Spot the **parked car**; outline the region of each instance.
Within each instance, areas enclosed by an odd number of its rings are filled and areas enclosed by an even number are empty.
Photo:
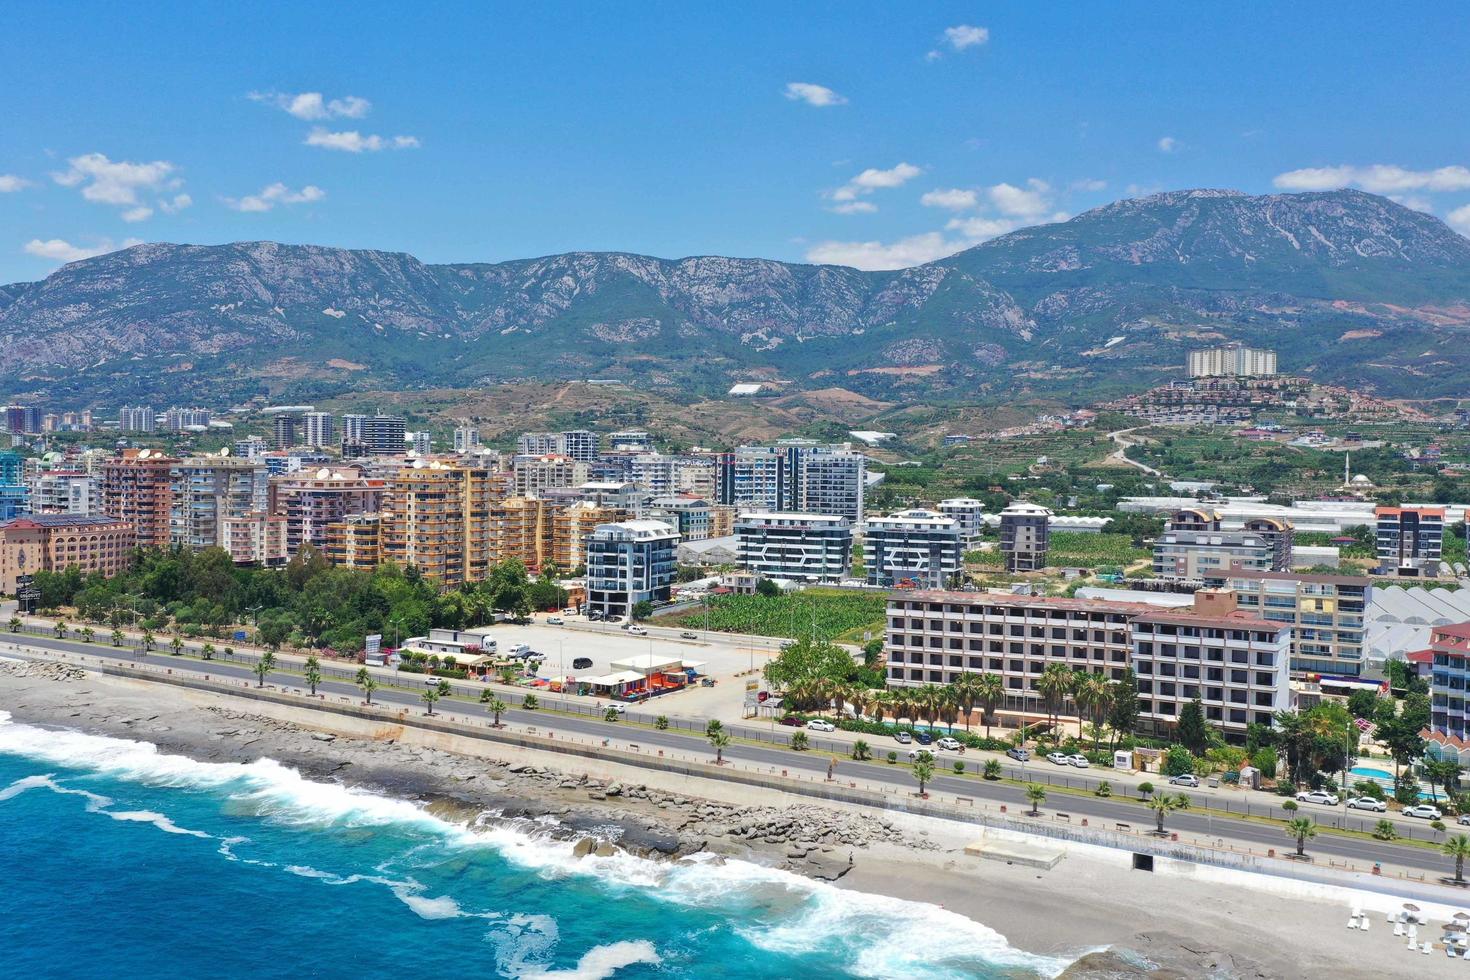
[[[900,731],[895,733],[894,738],[900,744],[910,744],[913,740],[911,735],[905,731]]]
[[[1006,755],[1014,760],[1024,762],[1030,760],[1029,751],[1023,748],[1013,747],[1006,750]]]
[[[1463,826],[1470,826],[1470,814],[1460,814],[1457,819],[1457,824]]]
[[[932,752],[929,749],[921,747],[917,747],[909,750],[907,754],[910,762],[916,761],[922,757],[927,757],[932,761],[934,757]]]
[[[812,719],[806,723],[806,728],[810,730],[829,733],[836,731],[836,726],[831,722],[821,719]]]
[[[624,704],[615,702],[608,706],[619,715],[625,714],[627,710],[627,706]]]
[[[564,621],[562,617],[557,615],[553,615],[546,618],[546,623],[550,625],[563,625]]]
[[[797,716],[791,715],[782,717],[779,723],[783,726],[794,727],[801,727],[803,723]]]
[[[698,635],[691,631],[686,630],[679,634],[681,639],[693,640],[698,639]]]
[[[583,670],[590,669],[593,664],[592,659],[587,657],[578,657],[573,660],[572,665],[575,670]]]
[[[1411,817],[1433,820],[1438,820],[1442,818],[1442,813],[1439,808],[1426,804],[1418,804],[1418,805],[1407,807],[1402,811],[1403,815]]]
[[[1055,751],[1048,754],[1046,757],[1048,761],[1055,765],[1064,766],[1069,765],[1069,757],[1065,754],[1059,751]]]
[[[1366,810],[1376,812],[1387,812],[1388,807],[1386,802],[1372,797],[1363,796],[1363,797],[1352,798],[1347,801],[1346,806],[1351,809],[1355,809]]]
[[[647,635],[648,631],[646,628],[638,625],[630,625],[628,628],[628,632],[633,635]]]
[[[914,736],[916,741],[921,745],[929,745],[933,742],[933,737],[931,733],[927,731],[917,731]]]
[[[1077,768],[1090,768],[1089,760],[1083,755],[1079,754],[1075,754],[1067,758],[1068,764]]]
[[[587,615],[588,620],[593,622],[602,621],[604,617],[602,614],[596,611],[590,611]]]
[[[1198,777],[1192,774],[1182,774],[1172,777],[1168,780],[1169,784],[1174,785],[1196,788],[1200,785],[1200,781]]]
[[[1338,796],[1329,792],[1321,790],[1298,793],[1296,797],[1296,801],[1331,806],[1336,806],[1340,801]]]
[[[963,747],[959,741],[951,737],[946,736],[939,739],[935,744],[938,749],[949,751],[963,751]]]
[[[578,614],[578,609],[575,607],[568,607],[562,610],[562,616],[574,616]]]

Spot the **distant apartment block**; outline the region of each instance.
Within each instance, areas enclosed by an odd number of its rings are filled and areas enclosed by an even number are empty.
[[[620,430],[608,434],[608,451],[616,453],[628,453],[651,452],[655,449],[654,442],[649,432],[642,430]]]
[[[1052,513],[1048,508],[1022,501],[1014,501],[999,514],[1000,548],[1005,558],[1006,571],[1012,573],[1038,571],[1046,567],[1050,537],[1049,529]]]
[[[1433,627],[1430,636],[1431,673],[1430,678],[1431,718],[1427,739],[1430,755],[1464,764],[1470,760],[1470,622]]]
[[[325,468],[285,477],[271,482],[268,492],[270,512],[287,517],[287,552],[294,556],[306,544],[321,550],[325,548],[328,525],[358,514],[374,513],[379,510],[385,485],[383,480],[364,477],[357,470],[345,467]]]
[[[14,435],[40,434],[43,430],[43,417],[41,411],[34,406],[22,405],[7,405],[4,410],[4,431]]]
[[[363,570],[372,570],[382,563],[381,542],[381,519],[377,513],[352,515],[326,526],[323,553],[334,566]]]
[[[606,615],[627,616],[640,601],[660,602],[669,599],[675,574],[675,558],[679,534],[660,521],[634,520],[597,526],[586,540],[588,609]]]
[[[1209,574],[1237,567],[1250,570],[1289,571],[1292,567],[1294,532],[1290,523],[1272,519],[1249,520],[1241,531],[1222,530],[1221,516],[1212,510],[1191,508],[1176,512],[1167,523],[1165,529],[1154,541],[1152,568],[1157,576],[1173,580],[1202,580]]]
[[[151,433],[155,431],[156,423],[154,410],[148,406],[123,406],[119,411],[119,429],[123,432],[130,432]]]
[[[915,509],[898,512],[886,517],[869,518],[866,523],[863,546],[863,561],[867,583],[873,586],[930,589],[946,588],[962,568],[963,540],[960,527],[955,520],[934,511]]]
[[[9,451],[0,451],[0,521],[7,520],[29,513],[31,490],[24,478],[25,467],[23,458],[17,453]]]
[[[811,582],[836,581],[845,576],[850,563],[853,540],[852,526],[844,516],[798,513],[751,512],[737,518],[735,525],[739,563],[748,570],[764,577]]]
[[[588,464],[560,455],[543,455],[527,456],[517,455],[512,461],[514,494],[524,497],[537,497],[547,490],[577,487],[589,481]]]
[[[985,524],[984,506],[981,501],[971,498],[951,498],[939,502],[936,508],[939,513],[954,520],[959,528],[965,550],[975,550],[979,545]]]
[[[330,412],[306,412],[302,417],[302,442],[307,446],[315,448],[335,447],[339,445],[335,418]]]
[[[267,468],[261,461],[231,457],[185,457],[171,468],[172,489],[170,503],[170,540],[173,545],[193,550],[225,546],[224,521],[253,512],[265,512],[267,505]]]
[[[275,415],[272,420],[273,446],[278,450],[286,450],[301,444],[302,440],[302,417],[293,413],[283,412]]]
[[[103,511],[107,517],[130,524],[135,529],[138,544],[147,547],[167,548],[171,542],[171,528],[173,485],[172,468],[182,461],[157,451],[129,449],[103,463],[102,472]]]
[[[712,505],[706,500],[696,496],[678,494],[653,498],[642,511],[642,516],[663,521],[674,527],[679,533],[682,541],[699,541],[721,536],[718,532],[731,533],[722,524],[721,518],[729,509],[719,505]]]
[[[33,575],[38,571],[61,572],[74,565],[84,574],[115,575],[126,568],[135,542],[134,527],[127,522],[105,517],[90,517],[74,515],[34,515],[0,522],[0,594],[15,594],[18,576]]]
[[[211,413],[208,409],[173,406],[166,410],[162,419],[164,428],[174,432],[207,429],[211,422]]]
[[[1191,377],[1240,377],[1269,376],[1277,374],[1277,353],[1273,350],[1252,348],[1236,345],[1195,350],[1189,353],[1188,371]]]
[[[466,424],[455,428],[453,434],[453,445],[455,454],[467,454],[478,450],[481,446],[479,430],[474,426]]]
[[[719,503],[732,505],[741,510],[811,513],[845,517],[852,523],[862,521],[866,483],[866,458],[846,445],[822,445],[806,440],[784,440],[772,446],[745,446],[717,456],[716,498]]]
[[[1380,572],[1405,576],[1437,576],[1441,557],[1445,522],[1445,507],[1396,507],[1382,506],[1375,509],[1376,533],[1376,548]]]
[[[38,514],[69,514],[81,516],[95,516],[103,513],[101,486],[98,478],[84,471],[74,470],[51,470],[37,473],[31,482],[31,512]]]
[[[233,562],[238,565],[254,565],[264,567],[276,567],[286,564],[289,558],[287,547],[287,520],[284,516],[271,515],[263,511],[251,511],[240,515],[226,517],[220,520],[220,546],[229,553]]]
[[[1361,577],[1231,569],[1205,575],[1205,585],[1210,588],[1227,588],[1235,592],[1238,608],[1243,612],[1270,621],[1291,627],[1291,670],[1301,673],[1319,673],[1357,677],[1364,671],[1366,611],[1371,602],[1372,586],[1369,579]]]
[[[586,430],[567,430],[560,433],[561,440],[558,450],[561,454],[577,461],[590,463],[600,453],[600,438],[596,433]]]

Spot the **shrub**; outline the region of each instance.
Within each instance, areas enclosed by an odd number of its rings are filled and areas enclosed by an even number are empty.
[[[663,731],[668,729],[670,724],[669,719],[666,715],[660,715],[655,718],[654,726],[656,730]]]
[[[1290,799],[1283,802],[1281,806],[1284,811],[1290,814],[1296,812],[1299,808],[1299,804],[1294,799]]]
[[[1377,839],[1383,841],[1393,841],[1399,837],[1396,827],[1392,821],[1387,819],[1380,819],[1376,824],[1372,835]]]
[[[957,760],[953,764],[953,770],[958,775],[963,775],[966,770],[965,762]]]
[[[898,753],[895,751],[889,751],[886,760],[890,765],[896,764],[898,760]]]
[[[1371,780],[1362,780],[1353,784],[1352,788],[1355,795],[1362,797],[1369,797],[1380,801],[1386,799],[1387,793],[1379,783]]]
[[[1153,793],[1155,788],[1153,784],[1147,780],[1139,784],[1138,789],[1141,797],[1146,797]]]
[[[792,734],[790,741],[790,746],[793,750],[800,751],[806,750],[809,746],[809,739],[805,731],[797,731]]]
[[[985,762],[983,770],[983,777],[987,780],[999,780],[1002,775],[1002,768],[1001,764],[998,760],[992,759]]]
[[[1265,747],[1257,750],[1251,757],[1251,765],[1260,771],[1265,778],[1275,778],[1279,763],[1279,758],[1275,748]]]
[[[871,758],[871,750],[869,744],[863,740],[858,740],[854,742],[851,752],[851,755],[854,760],[863,761]]]
[[[527,710],[537,710],[539,707],[539,698],[534,694],[527,694],[524,698],[521,707]]]
[[[1164,761],[1164,774],[1170,776],[1189,774],[1194,772],[1196,760],[1192,753],[1181,745],[1174,745],[1169,748]]]
[[[1109,781],[1103,779],[1094,790],[1094,794],[1099,797],[1110,797],[1112,794],[1112,789]]]

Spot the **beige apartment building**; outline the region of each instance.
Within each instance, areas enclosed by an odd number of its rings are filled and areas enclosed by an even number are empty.
[[[284,565],[290,557],[287,547],[287,521],[285,517],[261,511],[252,511],[241,515],[223,518],[220,522],[221,545],[229,554],[236,565],[257,565],[267,567]]]
[[[379,514],[358,514],[328,525],[326,531],[325,557],[335,566],[369,571],[381,564],[381,519]]]
[[[100,573],[105,576],[115,575],[127,567],[135,541],[135,531],[130,523],[106,517],[55,514],[20,517],[0,524],[0,594],[15,594],[19,575],[32,575],[39,571],[60,572],[74,565],[84,574]]]

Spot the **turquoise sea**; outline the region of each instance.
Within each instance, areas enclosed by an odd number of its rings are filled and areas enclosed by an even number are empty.
[[[5,869],[0,901],[0,975],[11,977],[200,978],[475,976],[524,978],[789,977],[1017,978],[1056,975],[1067,963],[1020,952],[986,926],[933,906],[852,892],[743,862],[660,863],[625,855],[577,860],[546,824],[458,826],[439,819],[412,803],[307,779],[268,759],[247,765],[200,762],[159,752],[151,744],[17,724],[0,711],[0,863]]]

